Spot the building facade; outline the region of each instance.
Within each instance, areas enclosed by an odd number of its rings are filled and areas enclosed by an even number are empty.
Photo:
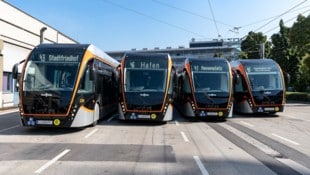
[[[76,43],[78,42],[69,37],[45,23],[33,17],[21,10],[13,6],[7,2],[0,0],[0,88],[0,109],[17,105],[18,100],[17,95],[17,91],[15,85],[16,84],[12,78],[12,69],[13,65],[25,59],[34,47],[41,43]],[[20,70],[22,66],[21,64]]]
[[[144,48],[140,50],[136,49],[127,50],[123,51],[113,51],[107,52],[110,56],[118,60],[121,60],[121,58],[124,54],[128,52],[151,53],[169,53],[172,58],[172,59],[176,58],[197,57],[195,58],[217,57],[221,57],[225,58],[230,61],[236,58],[237,58],[240,53],[240,40],[238,39],[231,39],[226,41],[222,40],[202,41],[197,41],[193,38],[189,44],[189,47],[180,46],[177,48],[168,47],[161,49],[157,47],[153,49]]]

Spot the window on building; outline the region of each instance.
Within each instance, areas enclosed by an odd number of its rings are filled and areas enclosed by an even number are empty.
[[[12,73],[7,72],[3,72],[3,86],[2,88],[3,92],[12,92]]]

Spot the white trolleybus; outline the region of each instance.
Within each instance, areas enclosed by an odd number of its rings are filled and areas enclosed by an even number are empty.
[[[242,60],[231,61],[231,65],[236,78],[234,86],[235,111],[241,113],[268,113],[273,114],[277,112],[282,112],[284,108],[285,100],[285,83],[282,70],[278,64],[274,60],[270,59],[246,59]]]
[[[213,118],[225,119],[227,117],[231,117],[232,115],[233,102],[232,91],[233,84],[232,80],[232,74],[229,63],[226,59],[222,58],[186,58],[182,75],[178,78],[178,99],[176,103],[178,104],[179,110],[184,116],[190,117]]]
[[[121,85],[121,93],[119,99],[119,118],[122,120],[141,120],[164,121],[169,121],[173,119],[173,83],[175,76],[175,71],[172,65],[172,61],[169,54],[150,53],[128,53],[123,56],[120,69]]]
[[[75,127],[80,127],[90,125],[95,125],[100,118],[117,110],[117,84],[115,80],[117,75],[116,68],[120,65],[117,61],[92,45],[76,44],[41,44],[33,49],[25,62],[19,78],[19,107],[22,126]],[[13,77],[17,79],[18,69],[18,63],[13,67]]]

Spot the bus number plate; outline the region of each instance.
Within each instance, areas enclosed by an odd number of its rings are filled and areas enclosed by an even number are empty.
[[[150,119],[150,115],[138,115],[138,118],[145,119]]]
[[[53,123],[53,121],[51,120],[37,120],[36,124],[37,122],[37,124],[48,125],[52,125]]]

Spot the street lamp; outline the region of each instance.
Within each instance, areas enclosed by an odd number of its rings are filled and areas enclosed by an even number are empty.
[[[42,27],[40,30],[40,44],[43,43],[44,39],[44,35],[43,35],[45,30],[47,30],[47,28],[46,27]]]

